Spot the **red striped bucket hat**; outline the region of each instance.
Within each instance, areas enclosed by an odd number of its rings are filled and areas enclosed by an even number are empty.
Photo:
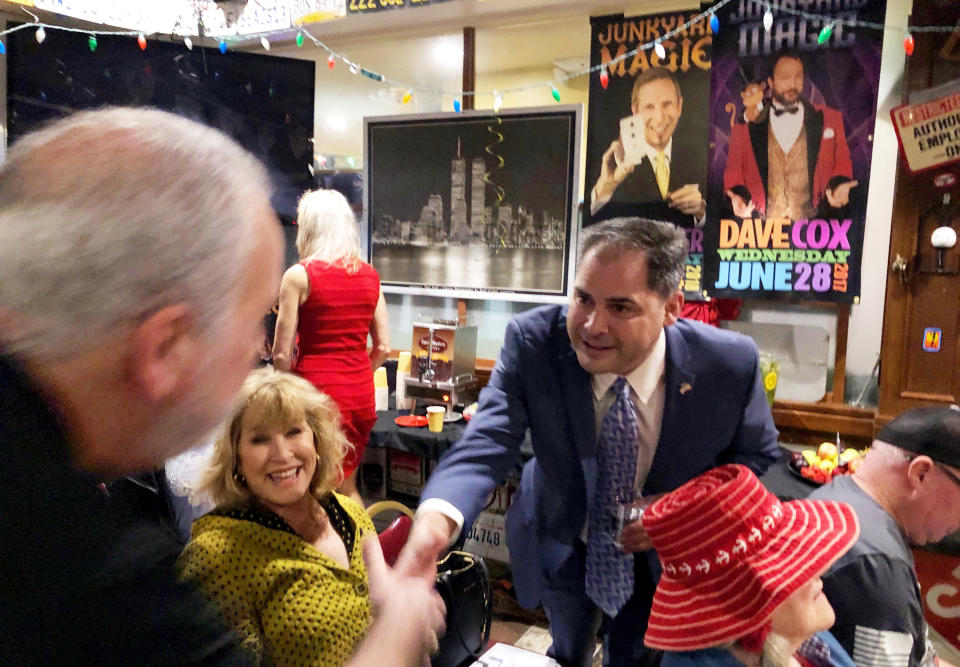
[[[730,643],[766,625],[776,608],[797,589],[819,575],[852,546],[859,534],[859,525],[852,507],[841,502],[808,500],[782,502],[764,488],[755,475],[743,465],[729,464],[714,469],[688,482],[654,503],[643,512],[642,522],[658,554],[663,571],[654,596],[644,642],[650,647],[671,651],[696,650]]]

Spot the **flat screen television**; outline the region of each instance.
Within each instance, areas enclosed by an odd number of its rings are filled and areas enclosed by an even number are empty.
[[[259,158],[269,170],[275,190],[273,205],[284,220],[295,218],[297,200],[302,192],[315,186],[309,167],[313,160],[315,63],[311,61],[232,51],[221,54],[218,49],[195,47],[189,51],[182,42],[163,42],[151,38],[145,50],[140,50],[135,37],[98,35],[96,51],[90,51],[87,34],[48,29],[44,43],[37,44],[33,29],[29,28],[6,35],[8,130],[10,143],[47,121],[79,110],[108,106],[148,106],[170,111],[222,130]]]

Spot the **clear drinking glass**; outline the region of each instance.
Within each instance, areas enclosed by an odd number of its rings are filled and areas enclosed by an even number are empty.
[[[644,510],[665,494],[651,494],[627,498],[622,499],[618,498],[618,503],[615,509],[615,518],[612,538],[614,543],[619,548],[623,548],[620,540],[620,536],[625,526],[641,519]]]
[[[778,359],[772,355],[767,353],[761,353],[759,356],[759,363],[761,376],[768,404],[772,406],[775,400],[776,389],[778,384],[780,371],[780,365]]]

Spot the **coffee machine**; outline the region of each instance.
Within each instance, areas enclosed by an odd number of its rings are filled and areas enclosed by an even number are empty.
[[[454,406],[464,407],[476,401],[479,394],[479,382],[475,372],[477,327],[460,325],[454,320],[435,320],[430,322],[416,322],[413,326],[410,375],[406,379],[406,397],[419,400],[429,405],[443,405],[446,409],[446,421],[458,419],[460,415],[454,413]]]

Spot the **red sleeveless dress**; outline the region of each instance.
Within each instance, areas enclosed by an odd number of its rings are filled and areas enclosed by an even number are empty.
[[[367,339],[379,295],[380,283],[376,269],[362,261],[357,272],[351,274],[341,265],[314,260],[301,263],[308,275],[310,290],[307,300],[299,307],[297,328],[299,352],[294,371],[334,399],[341,412],[343,432],[354,447],[347,455],[343,463],[344,477],[349,476],[358,466],[376,419],[372,370],[367,352]]]

